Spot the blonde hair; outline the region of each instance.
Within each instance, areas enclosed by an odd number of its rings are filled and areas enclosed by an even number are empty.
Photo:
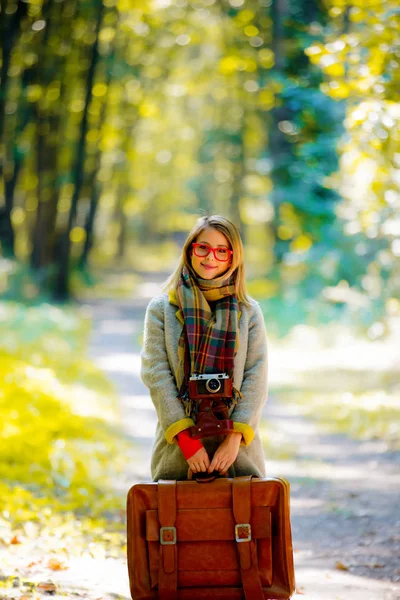
[[[163,291],[176,290],[184,265],[196,276],[191,264],[191,259],[190,255],[191,245],[204,230],[208,228],[214,228],[221,232],[227,239],[233,252],[231,266],[226,272],[216,279],[217,284],[219,279],[224,279],[232,275],[236,270],[235,294],[239,302],[249,305],[250,303],[249,297],[246,289],[243,245],[239,231],[233,223],[224,217],[217,215],[200,217],[190,232],[184,244],[178,266],[165,282],[162,287]]]

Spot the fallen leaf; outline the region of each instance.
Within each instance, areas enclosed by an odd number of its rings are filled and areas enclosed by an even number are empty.
[[[38,591],[42,593],[51,594],[55,594],[56,592],[56,586],[51,582],[40,582],[37,586]]]
[[[12,537],[10,541],[10,544],[20,544],[22,543],[20,539],[17,535],[16,535]]]
[[[337,561],[335,565],[335,568],[339,570],[346,571],[350,570],[349,569],[349,567],[344,564],[340,561]]]
[[[49,568],[54,571],[65,570],[69,568],[63,563],[57,559],[53,558],[50,558],[47,564],[48,569]]]
[[[42,561],[42,559],[38,559],[40,560],[30,562],[27,566],[27,568],[30,568],[36,565],[41,563]]]

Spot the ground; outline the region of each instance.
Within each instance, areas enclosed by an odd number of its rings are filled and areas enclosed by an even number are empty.
[[[297,587],[298,594],[309,600],[394,600],[400,598],[400,522],[399,501],[400,479],[400,453],[393,450],[383,440],[357,441],[344,435],[324,432],[314,420],[304,416],[304,410],[286,397],[279,385],[278,365],[273,359],[282,352],[269,344],[271,386],[263,417],[263,435],[265,440],[267,474],[287,478],[291,485],[291,512]],[[125,495],[132,484],[149,479],[149,463],[156,416],[147,391],[139,377],[140,361],[139,353],[145,308],[151,296],[158,292],[158,283],[150,280],[143,284],[134,300],[97,300],[85,305],[93,317],[94,327],[89,350],[90,355],[115,383],[120,398],[125,437],[130,443],[127,472],[115,482],[116,492]],[[130,598],[125,557],[120,553],[90,552],[90,548],[82,548],[81,552],[67,561],[65,570],[49,572],[49,579],[53,582],[60,597],[115,598]],[[39,556],[43,537],[31,542],[32,555]],[[23,594],[17,586],[13,593],[4,591],[4,597],[22,598]],[[18,547],[15,552],[15,562],[23,563]],[[7,567],[9,576],[13,561],[9,553]],[[25,570],[19,568],[14,571],[23,579]]]

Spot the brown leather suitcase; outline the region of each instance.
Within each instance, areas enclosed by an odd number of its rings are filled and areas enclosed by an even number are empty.
[[[259,478],[249,477],[220,478],[208,483],[193,481],[160,481],[156,483],[139,483],[130,488],[127,499],[127,552],[130,587],[133,600],[148,600],[156,598],[163,600],[287,600],[293,595],[295,588],[289,505],[289,483],[279,478]]]

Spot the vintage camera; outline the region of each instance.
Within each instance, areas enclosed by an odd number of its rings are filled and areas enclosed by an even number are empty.
[[[225,373],[218,373],[216,374],[198,374],[194,375],[189,378],[189,395],[190,399],[215,398],[219,397],[224,398],[232,398],[232,379]]]
[[[195,425],[190,428],[190,434],[192,438],[197,439],[219,435],[225,435],[234,431],[233,421],[229,418],[228,399],[232,398],[233,387],[232,378],[225,373],[219,373],[215,374],[208,374],[194,375],[189,378],[189,397],[194,403],[196,407],[193,417],[195,421]]]

